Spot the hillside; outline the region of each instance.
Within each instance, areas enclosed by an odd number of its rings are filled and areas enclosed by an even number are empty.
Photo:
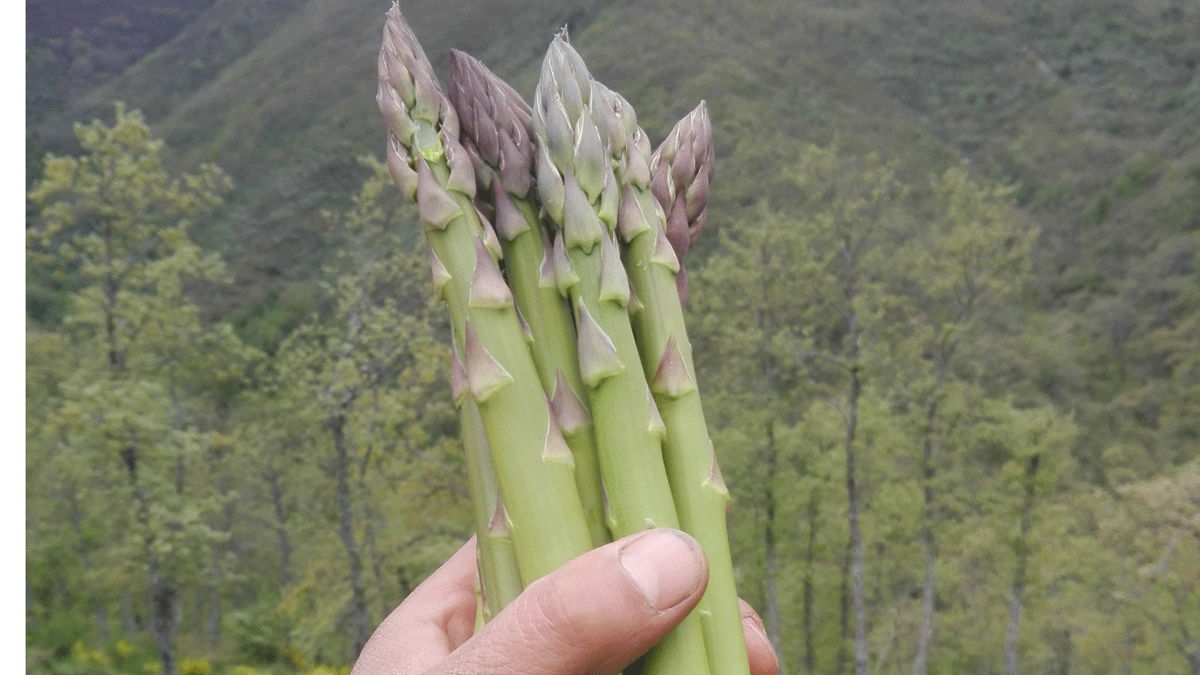
[[[213,229],[199,234],[204,241],[227,251],[242,283],[238,298],[228,298],[225,308],[246,306],[268,284],[307,280],[323,252],[319,210],[341,202],[362,179],[354,158],[365,153],[382,154],[382,125],[374,102],[376,59],[386,2],[358,0],[352,3],[220,0],[181,33],[114,80],[99,87],[78,104],[46,124],[46,136],[61,140],[70,120],[111,116],[111,102],[118,99],[144,111],[182,163],[216,162],[232,175],[238,187],[223,220]],[[412,3],[409,9],[429,49],[444,70],[451,46],[477,54],[506,76],[537,69],[547,37],[562,23],[585,20],[584,3],[554,3],[532,0],[513,4],[502,22],[463,3],[449,14],[444,3]]]
[[[635,103],[651,136],[663,134],[674,118],[704,97],[715,114],[722,172],[759,166],[767,180],[797,141],[826,140],[836,131],[854,148],[871,148],[920,170],[966,156],[979,173],[1021,183],[1023,204],[1043,226],[1051,296],[1068,292],[1088,276],[1080,255],[1110,251],[1101,268],[1121,275],[1128,261],[1126,244],[1146,250],[1158,237],[1125,237],[1144,213],[1166,208],[1197,181],[1187,170],[1200,159],[1200,10],[1188,3],[1071,2],[1048,7],[1030,0],[991,10],[975,2],[823,3],[605,2],[521,0],[499,12],[481,3],[409,2],[404,6],[437,66],[444,69],[450,46],[474,54],[528,92],[547,39],[559,25],[570,24],[573,40],[597,73]],[[214,160],[232,174],[240,187],[222,224],[204,238],[233,254],[238,272],[250,285],[303,278],[321,239],[315,214],[358,182],[353,156],[381,150],[381,127],[374,109],[374,62],[385,1],[345,3],[291,0],[219,1],[196,17],[177,36],[43,125],[51,147],[60,146],[69,121],[107,115],[113,99],[143,110],[184,164]],[[1105,196],[1114,182],[1129,171],[1138,172],[1136,194]],[[727,200],[744,203],[760,195],[720,193]],[[723,203],[716,220],[734,216]]]

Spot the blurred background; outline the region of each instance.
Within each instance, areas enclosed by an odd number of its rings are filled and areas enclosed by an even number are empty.
[[[451,47],[473,54],[531,100],[543,52],[562,25],[595,77],[630,100],[653,144],[703,99],[713,122],[717,163],[705,231],[689,256],[689,323],[709,423],[733,501],[729,523],[740,592],[764,617],[786,673],[1200,673],[1200,4],[1186,0],[722,0],[408,0],[401,7],[438,72],[445,74]],[[280,674],[346,670],[372,627],[470,534],[469,508],[448,379],[448,333],[443,308],[433,302],[419,223],[380,167],[386,133],[373,96],[386,0],[26,0],[26,506],[27,673]]]

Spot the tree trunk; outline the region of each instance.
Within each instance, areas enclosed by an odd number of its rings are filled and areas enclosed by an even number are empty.
[[[1071,675],[1072,671],[1073,653],[1073,642],[1071,630],[1069,628],[1065,628],[1061,631],[1063,640],[1058,671],[1058,675]]]
[[[923,528],[922,537],[925,550],[925,568],[922,595],[921,620],[920,631],[917,650],[913,666],[913,675],[926,675],[928,666],[928,660],[931,649],[933,633],[933,620],[935,596],[935,581],[936,555],[932,534],[927,523]]]
[[[77,550],[85,569],[85,575],[88,598],[89,603],[92,607],[102,642],[107,643],[110,637],[107,612],[94,580],[93,568],[82,526],[82,515],[75,489],[72,484],[66,491],[70,509],[72,527],[77,538]]]
[[[222,583],[226,554],[236,551],[238,544],[233,538],[235,524],[238,519],[237,507],[240,501],[227,498],[220,512],[220,519],[215,523],[219,531],[229,534],[229,538],[210,547],[210,570],[209,581],[205,590],[207,594],[206,609],[206,630],[210,649],[214,652],[219,652],[221,645],[221,627],[223,620]],[[219,465],[219,457],[210,454],[210,471],[215,478],[219,494],[228,495],[233,493],[229,472],[222,469]]]
[[[1193,675],[1200,675],[1200,640],[1194,640],[1186,622],[1189,592],[1170,592],[1177,610],[1179,618],[1178,626],[1180,633],[1177,644],[1189,665]]]
[[[374,587],[378,590],[375,594],[381,616],[385,616],[392,610],[387,597],[383,590],[385,588],[381,559],[377,544],[375,522],[377,515],[375,510],[372,506],[375,500],[371,494],[367,479],[367,471],[370,465],[373,447],[369,444],[358,467],[358,485],[361,502],[363,506],[363,520],[364,542],[371,563],[371,567],[374,580]]]
[[[805,553],[806,569],[803,584],[803,599],[802,622],[805,644],[805,669],[806,675],[815,675],[814,634],[813,618],[814,584],[815,545],[819,511],[819,502],[814,491],[809,500],[808,507],[808,534]]]
[[[181,609],[180,595],[176,586],[171,580],[162,578],[156,559],[152,564],[150,574],[153,580],[151,588],[152,598],[151,630],[160,658],[161,671],[163,675],[179,675],[174,642],[179,629]]]
[[[291,583],[291,565],[292,545],[286,523],[288,515],[280,482],[280,471],[272,466],[267,475],[267,479],[276,521],[275,529],[277,537],[277,544],[280,556],[280,589],[287,589]]]
[[[917,648],[912,671],[913,675],[926,675],[933,636],[933,619],[936,588],[936,544],[933,532],[934,506],[933,485],[934,470],[933,457],[933,426],[936,418],[938,403],[936,387],[927,411],[925,434],[922,457],[922,477],[924,497],[924,517],[920,534],[925,555],[925,569],[922,591],[921,622]],[[944,369],[939,373],[938,385],[940,385],[944,374]]]
[[[122,628],[125,635],[130,638],[135,638],[140,632],[139,622],[134,612],[132,591],[126,587],[122,594],[120,604],[120,613]]]
[[[150,499],[139,482],[137,474],[138,453],[136,447],[127,447],[121,451],[132,485],[132,495],[137,507],[136,516],[138,525],[143,531],[143,553],[146,557],[150,611],[149,628],[159,653],[162,675],[179,675],[174,642],[180,626],[182,609],[178,589],[174,581],[164,574],[156,549],[156,536],[153,530],[150,515]]]
[[[335,467],[339,513],[339,534],[349,558],[349,574],[352,593],[351,606],[348,611],[351,627],[351,658],[356,659],[370,635],[370,622],[363,579],[363,566],[360,548],[354,533],[352,506],[349,483],[349,474],[352,468],[349,453],[348,440],[345,433],[345,416],[336,416],[329,422],[335,449]]]
[[[214,559],[212,567],[212,575],[207,590],[207,632],[209,647],[216,652],[220,650],[222,614],[222,606],[220,588],[220,574],[219,561]]]
[[[766,518],[764,533],[764,545],[766,625],[768,637],[777,655],[782,653],[781,648],[780,625],[777,591],[777,575],[778,567],[775,530],[775,498],[773,489],[777,467],[777,451],[774,434],[773,422],[768,421],[766,428],[767,445],[765,486]],[[784,667],[781,660],[778,675],[785,675]]]
[[[148,500],[139,488],[134,491],[138,497],[141,524],[148,529],[144,543],[149,583],[150,600],[150,615],[149,628],[159,654],[162,675],[179,675],[174,642],[180,627],[182,609],[178,589],[175,583],[163,574],[158,556],[154,551],[155,539],[149,532]]]
[[[865,611],[864,576],[864,550],[859,525],[858,507],[860,498],[856,479],[856,453],[854,444],[857,424],[858,402],[861,391],[861,383],[859,375],[857,340],[857,331],[851,329],[852,364],[850,384],[847,404],[848,412],[846,428],[846,461],[848,500],[848,514],[851,548],[851,569],[852,599],[855,622],[854,659],[856,675],[868,675],[867,629]]]
[[[850,594],[849,590],[850,564],[852,553],[851,541],[847,537],[847,546],[841,562],[840,572],[841,576],[840,590],[839,645],[836,666],[836,675],[843,675],[848,658],[846,648],[849,636]]]
[[[1016,567],[1011,587],[1009,610],[1009,622],[1004,649],[1005,669],[1006,675],[1019,675],[1018,662],[1018,640],[1029,553],[1028,536],[1031,525],[1031,515],[1035,493],[1035,478],[1040,458],[1040,454],[1035,454],[1030,457],[1025,474],[1025,491],[1022,509],[1019,538],[1016,549]]]

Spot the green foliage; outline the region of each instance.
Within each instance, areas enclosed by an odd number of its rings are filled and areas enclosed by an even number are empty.
[[[325,214],[341,252],[326,266],[325,280],[318,285],[315,312],[280,343],[264,374],[264,391],[239,424],[249,449],[240,459],[250,493],[274,530],[273,539],[296,549],[291,559],[279,558],[274,576],[284,581],[279,600],[264,600],[237,616],[235,635],[243,654],[261,664],[277,661],[289,645],[305,658],[332,661],[346,658],[346,614],[364,613],[376,621],[412,588],[411,567],[422,576],[452,549],[457,534],[466,532],[465,509],[465,499],[456,491],[463,482],[455,412],[449,398],[447,328],[428,287],[428,260],[411,244],[420,232],[414,213],[402,207],[383,163],[364,158],[369,176],[346,212]]]
[[[46,651],[49,658],[62,659],[71,654],[75,645],[90,632],[90,626],[85,617],[63,613],[58,613],[51,615],[38,617],[27,631],[26,640],[29,648]]]
[[[67,273],[73,292],[59,333],[32,331],[32,370],[43,374],[30,416],[39,423],[29,429],[30,480],[39,498],[51,500],[32,522],[33,531],[49,534],[45,545],[70,547],[84,563],[84,595],[100,617],[123,584],[143,584],[152,593],[178,593],[175,580],[199,574],[211,548],[225,538],[210,518],[218,509],[222,494],[195,478],[221,446],[205,399],[240,378],[253,353],[241,346],[227,326],[208,326],[186,292],[190,283],[222,281],[225,272],[217,254],[204,253],[187,235],[189,225],[221,203],[219,193],[230,188],[229,178],[208,164],[197,173],[172,177],[161,163],[162,142],[152,139],[141,115],[118,106],[112,128],[98,121],[76,128],[83,153],[80,157],[47,157],[45,174],[28,196],[41,212],[27,230],[31,261]]]
[[[781,635],[803,636],[781,642],[785,667],[829,671],[850,655],[840,607],[849,600],[845,449],[854,410],[860,518],[866,556],[865,592],[872,668],[904,670],[919,629],[922,557],[919,534],[928,527],[937,543],[936,642],[929,672],[952,667],[953,659],[990,663],[1002,652],[1006,593],[1017,549],[1041,556],[1049,544],[1016,536],[1022,504],[1024,470],[1031,456],[1039,456],[1037,512],[1070,484],[1075,425],[1053,408],[1030,397],[1019,403],[1004,395],[1005,371],[989,355],[1020,334],[1021,304],[1029,284],[1032,230],[1013,214],[1010,188],[977,184],[960,165],[935,176],[926,190],[903,184],[884,161],[831,148],[807,147],[787,175],[795,187],[798,209],[784,213],[761,203],[755,216],[723,230],[717,252],[695,271],[692,309],[700,376],[705,377],[725,474],[736,498],[730,524],[744,594],[762,610],[778,605]],[[976,637],[959,632],[963,613],[996,613],[990,655]],[[863,386],[858,398],[847,398],[847,381],[856,372]],[[763,556],[767,538],[774,543],[775,570]],[[928,512],[923,496],[925,487],[935,496]],[[972,579],[972,570],[988,569],[985,579]]]
[[[231,317],[231,323],[242,340],[269,355],[274,355],[281,343],[315,311],[311,292],[302,288],[277,289],[272,288],[267,290],[262,300],[235,312]]]
[[[180,675],[210,675],[211,671],[211,664],[207,659],[201,658],[184,658],[179,664]]]
[[[257,665],[272,664],[278,661],[283,654],[288,638],[288,630],[289,624],[286,617],[279,612],[279,599],[275,594],[265,593],[252,604],[229,614],[225,618],[225,627],[240,658],[248,663]]]

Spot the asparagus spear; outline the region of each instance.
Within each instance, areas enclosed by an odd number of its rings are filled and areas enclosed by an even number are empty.
[[[552,405],[575,460],[576,481],[594,546],[599,546],[611,540],[603,518],[600,478],[590,411],[582,397],[586,395],[576,356],[576,335],[570,308],[558,291],[550,261],[547,233],[540,224],[533,182],[533,145],[531,111],[521,96],[477,60],[456,50],[451,52],[449,97],[460,118],[463,143],[478,160],[476,170],[478,186],[491,189],[496,224],[504,259],[506,277],[533,338],[532,353],[543,388],[550,394]]]
[[[666,429],[663,455],[683,529],[697,539],[709,560],[709,586],[698,607],[714,673],[748,675],[749,669],[725,521],[730,496],[719,471],[702,408],[681,304],[686,296],[686,281],[681,287],[676,279],[681,267],[663,207],[651,192],[651,160],[645,133],[638,127],[632,106],[615,92],[607,92],[609,129],[622,128],[624,142],[612,142],[615,163],[621,170],[622,197],[618,228],[624,240],[624,258],[632,286],[644,307],[632,317],[644,369]],[[708,180],[712,172],[711,132],[704,103],[682,120],[664,143],[653,170],[655,178],[669,172],[675,199],[671,200],[677,242],[689,244],[702,227]],[[680,223],[684,214],[690,226]]]
[[[401,192],[416,200],[430,246],[435,283],[449,308],[467,390],[478,405],[516,553],[521,579],[526,585],[592,547],[575,484],[573,460],[541,387],[510,293],[496,262],[500,250],[491,224],[474,208],[475,178],[467,153],[459,142],[459,118],[437,85],[433,70],[395,3],[387,15],[379,64],[380,85],[377,100],[390,131],[389,164]]]
[[[608,149],[593,118],[592,108],[601,104],[604,88],[593,81],[581,58],[560,35],[556,36],[544,61],[535,99],[533,122],[539,145],[537,177],[544,207],[559,229],[553,242],[560,288],[566,291],[575,309],[580,367],[594,413],[601,472],[607,492],[610,528],[615,536],[624,536],[654,526],[679,527],[662,457],[662,426],[641,367],[627,308],[630,302],[629,280],[619,258],[616,237],[617,186]],[[710,672],[698,619],[692,614],[650,653],[643,672],[700,674]]]

